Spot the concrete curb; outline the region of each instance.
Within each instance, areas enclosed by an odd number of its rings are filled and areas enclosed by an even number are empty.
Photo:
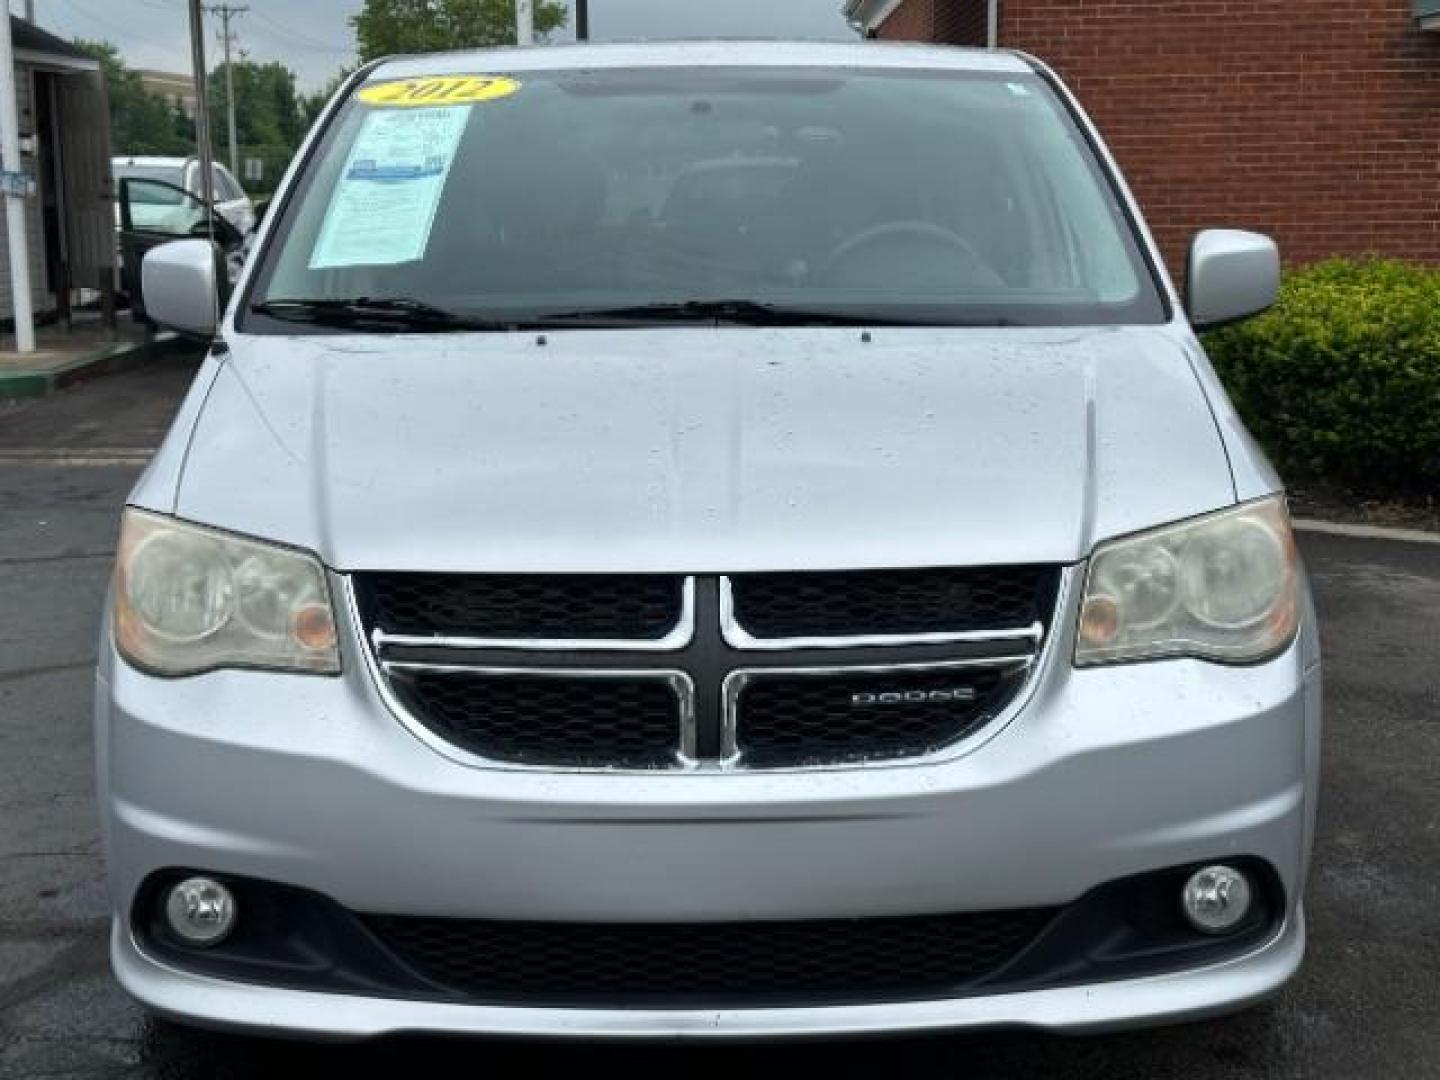
[[[186,346],[185,340],[174,334],[163,334],[145,341],[109,345],[78,357],[70,363],[51,371],[0,373],[0,401],[36,398],[67,388],[88,380],[130,368],[170,354]]]
[[[1341,523],[1308,519],[1295,519],[1294,526],[1297,531],[1362,539],[1382,540],[1423,544],[1440,545],[1440,533],[1408,528],[1395,528]]]

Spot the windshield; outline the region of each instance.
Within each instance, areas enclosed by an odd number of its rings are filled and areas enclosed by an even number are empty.
[[[1128,221],[1086,141],[1045,81],[1034,75],[822,69],[648,69],[557,72],[368,85],[337,115],[288,205],[259,271],[249,310],[310,301],[395,301],[465,318],[534,323],[659,315],[704,321],[734,313],[784,312],[790,323],[831,316],[901,323],[972,325],[1088,325],[1163,321],[1165,310]],[[262,316],[246,329],[297,330]]]
[[[181,187],[183,186],[184,172],[183,165],[159,165],[117,164],[114,169],[114,174],[117,180],[130,179],[137,180],[156,181]],[[159,199],[159,189],[147,184],[147,198]],[[173,201],[178,201],[179,196],[175,195]]]

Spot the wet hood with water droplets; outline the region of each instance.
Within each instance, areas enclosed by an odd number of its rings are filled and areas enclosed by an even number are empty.
[[[1094,541],[1231,504],[1236,498],[1230,467],[1209,406],[1183,347],[1165,330],[880,330],[868,344],[853,330],[674,329],[553,334],[543,347],[531,335],[237,337],[196,422],[175,495],[174,512],[188,519],[316,550],[333,568],[541,572],[723,571],[1072,562],[1085,557]]]

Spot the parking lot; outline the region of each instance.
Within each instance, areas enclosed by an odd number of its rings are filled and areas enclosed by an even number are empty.
[[[362,1047],[321,1047],[192,1033],[149,1021],[111,981],[106,963],[106,900],[91,787],[90,701],[96,632],[121,502],[180,399],[195,361],[182,356],[24,405],[0,405],[0,1077],[264,1077],[362,1070],[541,1073],[616,1068],[635,1074],[685,1074],[699,1067],[775,1071],[867,1069],[898,1076],[1097,1078],[1440,1077],[1440,779],[1440,546],[1305,533],[1301,544],[1315,580],[1325,637],[1328,712],[1320,834],[1309,901],[1311,952],[1302,974],[1278,999],[1239,1017],[1181,1028],[1084,1039],[1059,1039],[1020,1031],[941,1039],[707,1048],[666,1047],[642,1049],[398,1040]]]

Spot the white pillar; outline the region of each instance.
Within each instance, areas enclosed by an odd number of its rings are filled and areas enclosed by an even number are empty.
[[[17,351],[23,353],[34,352],[35,345],[25,198],[11,195],[5,198],[10,270]],[[20,151],[16,75],[8,2],[0,13],[0,168],[18,175],[22,166]]]
[[[534,45],[534,17],[533,0],[516,0],[517,41],[520,46],[526,47]]]

